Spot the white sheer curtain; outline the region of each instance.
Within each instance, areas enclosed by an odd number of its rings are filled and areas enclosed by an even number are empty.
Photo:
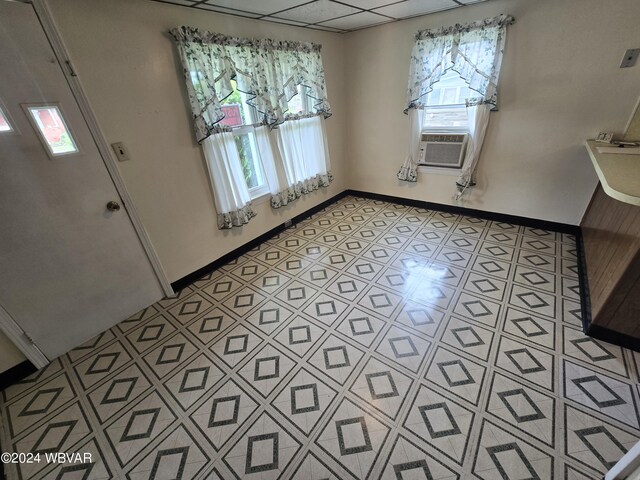
[[[413,182],[417,181],[417,166],[420,160],[419,158],[419,143],[424,121],[424,110],[420,108],[413,108],[409,110],[409,135],[408,156],[397,175],[400,180]]]
[[[319,115],[305,118],[287,120],[277,128],[277,139],[281,168],[278,180],[278,192],[272,195],[272,207],[277,208],[301,196],[319,188],[328,186],[332,178],[330,171],[330,161],[324,126],[324,120]]]
[[[271,195],[271,203],[274,208],[278,208],[283,205],[287,204],[288,200],[286,198],[284,204],[280,199],[280,194],[287,185],[287,181],[281,156],[277,146],[277,135],[276,131],[266,126],[260,126],[255,128],[256,141],[264,171],[268,188]]]
[[[469,140],[467,144],[462,170],[456,182],[457,188],[456,198],[459,199],[468,187],[475,185],[475,171],[488,126],[490,118],[491,105],[487,104],[467,105],[467,112],[469,127]]]
[[[256,215],[251,206],[251,199],[244,176],[234,137],[231,132],[221,132],[209,136],[201,142],[212,185],[215,206],[218,213],[217,220],[219,229],[227,229],[248,223],[250,219]]]

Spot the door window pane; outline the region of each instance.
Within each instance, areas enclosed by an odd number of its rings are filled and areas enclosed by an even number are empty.
[[[66,124],[63,119],[60,111],[57,106],[29,106],[27,108],[31,116],[34,123],[38,129],[41,137],[45,143],[52,156],[64,155],[79,152],[77,146]]]
[[[8,118],[7,117],[4,113],[0,107],[0,132],[11,132],[13,129],[9,122]]]

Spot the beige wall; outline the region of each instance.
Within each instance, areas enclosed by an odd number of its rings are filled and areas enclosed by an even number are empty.
[[[416,185],[397,181],[395,175],[407,152],[408,120],[402,112],[405,99],[409,58],[415,31],[472,21],[501,13],[513,14],[517,22],[509,29],[500,85],[500,111],[492,114],[478,172],[478,185],[463,206],[473,208],[574,224],[578,224],[593,192],[597,180],[583,145],[585,138],[594,137],[599,130],[623,132],[640,90],[640,67],[620,70],[618,66],[625,49],[640,46],[640,30],[637,26],[640,4],[637,0],[492,0],[484,3],[364,30],[346,35],[348,101],[347,154],[351,188],[452,205],[455,177],[423,174]]]
[[[50,0],[53,14],[88,97],[109,143],[123,140],[133,160],[119,165],[128,189],[170,280],[174,281],[200,268],[248,241],[347,188],[343,145],[346,126],[343,37],[339,35],[218,14],[144,0]],[[256,206],[258,216],[244,227],[223,232],[217,229],[215,209],[201,150],[195,143],[181,69],[175,48],[167,32],[170,28],[184,24],[231,35],[307,41],[323,44],[322,53],[333,116],[326,122],[334,180],[329,188],[320,190],[278,210],[272,210],[267,202]]]
[[[597,181],[582,143],[600,130],[623,131],[638,95],[640,67],[623,70],[616,68],[625,49],[640,45],[640,33],[634,21],[640,17],[640,2],[629,0],[606,2],[599,0],[497,0],[342,35],[262,22],[143,0],[50,0],[50,5],[90,101],[109,142],[124,141],[133,159],[119,165],[145,226],[171,281],[177,280],[292,217],[348,188],[448,204],[452,203],[454,177],[423,174],[417,184],[399,183],[394,177],[407,152],[407,117],[402,114],[413,35],[416,30],[475,20],[503,12],[513,14],[518,22],[510,28],[502,73],[500,111],[493,113],[478,173],[479,183],[463,206],[578,225]],[[329,95],[334,112],[327,125],[335,181],[329,189],[323,189],[274,212],[266,202],[257,206],[258,216],[244,228],[221,232],[216,226],[216,214],[200,148],[195,144],[178,57],[166,30],[181,23],[233,35],[311,41],[322,43]]]
[[[6,336],[1,330],[0,333],[0,374],[26,360],[26,358],[23,354]]]

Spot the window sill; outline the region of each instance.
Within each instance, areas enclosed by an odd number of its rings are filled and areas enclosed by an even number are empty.
[[[462,169],[444,168],[427,166],[423,165],[419,165],[417,169],[418,173],[432,174],[450,176],[454,176],[456,177],[460,175]]]
[[[254,205],[259,205],[270,201],[271,194],[270,193],[266,193],[256,197],[251,200]]]

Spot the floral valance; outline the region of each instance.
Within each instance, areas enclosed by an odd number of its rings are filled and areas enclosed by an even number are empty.
[[[405,113],[412,108],[426,108],[427,94],[431,92],[435,83],[439,80],[445,72],[451,69],[457,72],[468,83],[471,90],[477,93],[475,97],[468,100],[468,104],[490,104],[494,109],[497,104],[497,85],[505,43],[507,26],[514,22],[514,18],[508,15],[499,16],[468,24],[457,24],[453,26],[417,32],[411,56],[407,99]]]
[[[260,115],[262,123],[273,126],[283,122],[288,108],[287,102],[298,93],[297,85],[305,86],[306,95],[312,98],[312,108],[315,113],[327,117],[332,114],[327,96],[322,59],[320,54],[321,46],[313,43],[241,38],[203,31],[196,28],[183,26],[170,30],[171,35],[175,38],[182,62],[186,84],[193,115],[197,141],[202,142],[208,135],[229,129],[219,123],[225,116],[220,103],[234,91],[230,80],[237,81],[237,88],[248,95],[247,103],[256,108]]]

